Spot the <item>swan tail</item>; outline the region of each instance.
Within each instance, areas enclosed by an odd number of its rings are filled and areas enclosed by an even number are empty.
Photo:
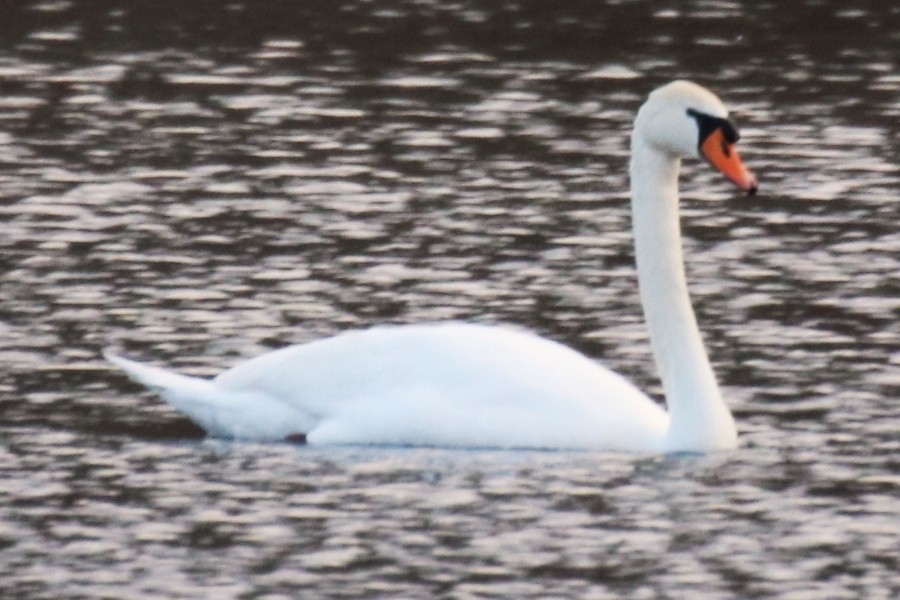
[[[216,404],[215,395],[215,387],[211,381],[195,377],[186,376],[160,368],[136,362],[105,351],[104,356],[107,360],[125,373],[129,378],[162,396],[178,408],[184,403],[194,403],[210,406]]]
[[[232,390],[221,387],[211,380],[183,375],[164,369],[129,360],[106,350],[103,355],[108,361],[123,371],[130,379],[156,393],[212,436],[236,439],[264,441],[277,441],[303,434],[307,429],[307,419],[281,402],[261,392],[246,390]]]

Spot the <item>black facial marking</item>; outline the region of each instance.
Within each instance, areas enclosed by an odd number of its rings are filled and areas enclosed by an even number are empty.
[[[702,144],[714,131],[721,129],[725,139],[730,145],[738,141],[740,136],[736,128],[726,119],[720,117],[716,117],[691,109],[687,109],[687,114],[696,120],[699,130],[699,137],[698,146]]]

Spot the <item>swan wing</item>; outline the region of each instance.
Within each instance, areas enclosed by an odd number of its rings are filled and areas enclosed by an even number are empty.
[[[343,333],[334,337],[271,352],[241,364],[221,374],[212,382],[217,388],[236,394],[254,394],[280,402],[304,415],[308,442],[319,444],[387,444],[474,447],[504,447],[652,449],[667,427],[668,417],[662,409],[622,377],[563,345],[511,328],[451,323],[435,325],[385,326]]]

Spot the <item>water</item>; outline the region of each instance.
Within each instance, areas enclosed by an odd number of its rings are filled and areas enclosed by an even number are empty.
[[[3,445],[0,449],[0,596],[15,598],[273,598],[893,598],[900,595],[897,396],[900,385],[897,202],[899,97],[897,7],[856,2],[738,3],[445,3],[444,2],[123,3],[25,2],[5,6],[0,42],[0,279],[0,403]],[[625,174],[630,119],[649,89],[679,76],[713,87],[729,104],[743,135],[742,154],[762,180],[760,196],[742,198],[704,164],[686,164],[682,185],[685,245],[694,302],[715,369],[738,421],[742,447],[730,454],[702,457],[639,457],[597,453],[308,448],[208,441],[188,422],[109,368],[98,355],[107,345],[193,374],[210,375],[264,350],[370,324],[458,319],[519,324],[595,356],[660,397],[634,281]]]

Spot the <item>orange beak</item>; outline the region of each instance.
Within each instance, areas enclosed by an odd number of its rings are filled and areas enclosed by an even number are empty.
[[[727,141],[723,131],[719,128],[710,133],[700,146],[701,152],[711,164],[741,189],[752,195],[756,192],[758,185],[756,177],[745,167],[734,144]]]

